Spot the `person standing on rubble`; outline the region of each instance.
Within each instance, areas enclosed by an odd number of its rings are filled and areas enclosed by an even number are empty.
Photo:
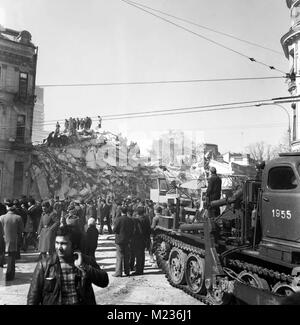
[[[69,129],[69,120],[67,119],[65,119],[65,122],[64,127],[65,125],[64,133],[67,133]]]
[[[58,121],[57,120],[55,132],[54,136],[58,136],[60,133],[60,125]]]
[[[102,124],[102,120],[101,116],[98,116],[98,128],[100,129]]]

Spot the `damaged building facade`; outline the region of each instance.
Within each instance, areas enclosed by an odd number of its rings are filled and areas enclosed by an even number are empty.
[[[31,142],[32,133],[33,113],[35,97],[35,83],[37,56],[37,49],[31,41],[31,34],[27,31],[17,31],[10,29],[1,27],[0,34],[0,198],[1,202],[4,198],[18,198],[23,194],[27,195],[30,185],[30,174],[32,143]]]

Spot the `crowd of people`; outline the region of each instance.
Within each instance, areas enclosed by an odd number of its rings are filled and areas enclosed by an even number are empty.
[[[53,254],[55,250],[55,233],[60,225],[72,225],[82,233],[82,250],[87,252],[88,255],[95,257],[95,251],[97,247],[98,234],[103,234],[105,227],[109,235],[115,233],[118,235],[120,224],[119,217],[126,215],[134,221],[131,225],[131,230],[127,232],[125,237],[131,238],[132,242],[136,233],[139,236],[137,229],[139,225],[136,220],[142,223],[143,233],[143,245],[150,250],[150,256],[152,257],[150,246],[151,242],[150,237],[152,222],[156,214],[167,216],[172,216],[176,210],[175,204],[168,204],[164,203],[157,207],[159,211],[156,211],[154,204],[151,200],[142,200],[138,198],[132,199],[130,196],[122,200],[113,200],[99,197],[98,199],[91,199],[86,202],[83,200],[71,200],[67,198],[60,200],[59,197],[38,201],[31,197],[24,197],[12,200],[8,199],[4,200],[4,204],[0,202],[0,216],[10,214],[17,215],[16,221],[11,225],[6,223],[5,219],[13,219],[10,217],[1,217],[0,228],[0,267],[3,266],[5,246],[11,246],[5,233],[12,233],[10,228],[14,228],[12,241],[17,244],[11,248],[7,252],[12,251],[12,266],[15,260],[20,258],[20,251],[26,252],[29,246],[32,246],[34,250],[39,251],[41,257]],[[134,260],[135,255],[139,256],[139,252],[135,252],[134,249],[138,249],[137,245],[132,244],[131,255],[131,260]],[[180,221],[185,222],[185,211],[182,204],[180,207]],[[13,279],[13,274],[6,277]]]
[[[96,261],[95,254],[98,244],[98,234],[115,234],[116,258],[115,277],[138,275],[144,274],[145,258],[145,251],[149,251],[150,261],[155,266],[155,259],[153,249],[153,235],[161,215],[172,216],[176,210],[175,204],[155,204],[150,200],[143,200],[129,196],[123,199],[114,200],[109,197],[100,197],[96,199],[80,200],[72,200],[68,197],[62,200],[58,197],[38,201],[33,198],[24,196],[15,200],[5,199],[4,203],[0,203],[0,268],[7,264],[6,281],[12,281],[15,277],[15,266],[16,260],[20,259],[22,252],[26,252],[30,248],[39,253],[36,266],[28,295],[28,304],[52,304],[61,303],[65,304],[82,302],[95,303],[90,285],[88,290],[90,299],[86,300],[82,297],[76,296],[74,289],[72,298],[65,292],[66,298],[49,298],[38,283],[41,281],[41,272],[45,283],[51,278],[56,278],[58,275],[48,277],[49,268],[58,263],[66,282],[70,280],[69,272],[71,272],[73,281],[81,264],[89,265],[90,275],[96,285],[103,286],[108,285],[108,280]],[[66,262],[70,257],[70,248],[72,248],[72,254],[77,253],[78,258],[73,257],[71,266]],[[184,207],[180,205],[180,219],[184,222],[185,216]],[[37,290],[42,290],[46,296],[42,298],[43,294]],[[60,294],[67,288],[61,287]],[[66,255],[66,260],[61,259]],[[92,275],[98,274],[99,278]]]
[[[70,117],[69,119],[65,119],[64,127],[64,133],[68,133],[73,134],[77,131],[80,130],[88,130],[91,128],[92,124],[92,120],[90,117],[80,118],[74,118]],[[59,123],[56,127],[56,131],[57,130]]]

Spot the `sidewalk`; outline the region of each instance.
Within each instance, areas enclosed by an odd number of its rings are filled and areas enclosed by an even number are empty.
[[[37,259],[39,255],[39,253],[30,249],[27,253],[21,252],[21,260],[16,260],[16,269],[15,280],[6,282],[5,278],[6,268],[6,264],[4,268],[0,268],[0,305],[22,305],[26,304],[27,294],[28,292],[32,274],[37,263]]]
[[[95,254],[98,265],[108,273],[110,283],[108,287],[102,288],[93,285],[97,305],[138,305],[142,304],[149,305],[187,305],[202,304],[197,300],[169,284],[161,270],[158,269],[156,264],[151,263],[148,252],[146,250],[144,275],[140,276],[120,277],[116,278],[111,275],[115,272],[116,254],[114,240],[116,236],[105,233],[104,235],[99,235],[98,240],[98,246]],[[6,268],[0,268],[0,305],[26,305],[27,301],[27,295],[29,288],[32,274],[37,263],[39,253],[30,250],[26,253],[21,252],[21,260],[16,260],[16,275],[14,280],[9,282],[5,282],[5,276]]]

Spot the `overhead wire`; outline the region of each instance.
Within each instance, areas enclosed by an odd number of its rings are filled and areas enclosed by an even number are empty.
[[[243,101],[217,104],[203,105],[188,107],[174,108],[170,109],[156,110],[137,112],[126,113],[116,114],[109,114],[101,116],[102,121],[108,121],[124,119],[138,118],[142,118],[169,115],[184,114],[198,112],[211,112],[223,110],[241,109],[242,108],[257,107],[257,103],[261,103],[261,104],[270,102],[270,99],[263,99],[261,100]],[[67,119],[58,119],[56,120],[49,120],[42,123],[35,123],[35,129],[38,125],[43,126],[47,126],[54,125],[58,122],[62,122]],[[295,97],[290,97],[290,99],[299,99],[299,96],[293,96]],[[94,121],[99,116],[89,117]],[[6,129],[11,127],[0,127]]]
[[[191,21],[181,17],[176,16],[166,12],[159,10],[153,8],[137,2],[135,2],[131,0],[126,1],[134,4],[163,14],[170,17],[187,23],[201,28],[207,30],[214,32],[214,33],[222,35],[245,43],[254,46],[258,47],[277,54],[282,56],[283,53],[270,48],[257,43],[253,42],[234,36],[234,35],[219,31],[211,28]]]
[[[40,84],[36,86],[46,88],[57,87],[79,87],[102,86],[108,86],[137,85],[160,84],[184,83],[190,83],[209,82],[213,82],[236,81],[245,81],[258,80],[281,79],[285,79],[287,76],[271,76],[267,77],[248,77],[226,78],[204,79],[175,80],[171,80],[149,81],[143,81],[121,82],[99,83],[78,83],[56,84]]]
[[[260,100],[244,101],[225,103],[216,104],[204,105],[200,105],[188,107],[175,108],[169,109],[152,110],[148,111],[136,112],[123,113],[117,114],[113,114],[101,115],[101,118],[106,120],[112,118],[132,116],[147,114],[146,115],[148,114],[165,113],[171,112],[182,111],[193,111],[198,110],[204,108],[223,107],[237,105],[252,104],[253,108],[255,105],[253,104],[270,102],[270,99],[262,99]],[[65,121],[62,119],[58,119],[60,120],[50,120],[47,122]],[[290,97],[290,99],[299,99],[299,96],[293,96],[295,97]],[[97,118],[99,117],[97,116],[93,116],[92,119]]]
[[[213,40],[194,31],[183,26],[177,24],[165,18],[145,9],[126,0],[119,0],[127,4],[147,13],[153,16],[177,27],[190,33],[207,41],[223,48],[234,53],[246,58],[251,61],[269,68],[269,69],[277,71],[281,73],[286,74],[285,72],[271,65],[269,65],[261,61],[256,60],[254,57],[250,57],[247,55],[243,53],[233,49],[227,46]]]

